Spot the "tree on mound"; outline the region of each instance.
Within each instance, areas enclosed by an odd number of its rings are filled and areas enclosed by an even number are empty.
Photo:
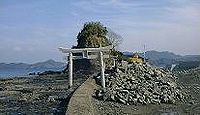
[[[89,23],[85,23],[83,29],[79,33],[77,37],[77,41],[78,43],[77,48],[89,48],[87,47],[93,48],[102,47],[106,46],[111,45],[111,44],[107,38],[106,37],[107,32],[108,32],[106,28],[107,27],[105,27],[99,22],[87,22]]]
[[[110,31],[110,29],[109,28],[109,32],[106,27],[105,27],[99,22],[95,22],[91,21],[93,22],[88,22],[84,24],[83,29],[78,33],[77,38],[77,46],[73,47],[76,48],[94,48],[103,47],[111,45],[113,45],[113,50],[111,54],[121,54],[114,49],[119,43],[118,37],[115,36],[118,35],[113,33],[115,32]],[[96,60],[91,60],[83,59],[81,60],[76,60],[74,61],[75,65],[75,69],[78,70],[82,69],[85,70],[85,69],[90,70],[99,70],[99,64],[98,59]]]
[[[116,49],[122,41],[123,39],[120,35],[114,32],[109,28],[105,27],[99,22],[89,22],[85,23],[82,30],[78,33],[77,40],[77,48],[91,48],[96,47],[94,48],[102,47],[106,46],[111,45],[114,47],[112,48],[116,50]]]

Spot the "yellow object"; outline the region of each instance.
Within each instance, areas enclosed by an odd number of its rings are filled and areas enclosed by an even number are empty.
[[[128,58],[128,62],[137,63],[143,64],[142,63],[144,62],[144,58],[140,57],[138,53],[136,53],[138,52],[134,53],[132,57]]]

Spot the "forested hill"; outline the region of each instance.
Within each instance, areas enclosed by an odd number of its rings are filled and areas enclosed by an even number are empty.
[[[145,54],[145,55],[149,62],[150,63],[156,66],[163,67],[167,67],[172,64],[182,65],[186,66],[195,67],[200,65],[200,55],[187,55],[183,56],[181,55],[177,55],[171,52],[166,51],[164,52],[153,51],[155,50],[151,51],[147,51]],[[124,52],[122,53],[126,56],[125,57],[133,55],[133,53],[131,52]],[[143,56],[143,53],[140,53],[141,56]]]

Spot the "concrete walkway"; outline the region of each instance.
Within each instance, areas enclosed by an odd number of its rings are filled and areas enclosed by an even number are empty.
[[[92,97],[92,95],[94,91],[96,85],[95,84],[95,80],[90,77],[90,78],[87,79],[74,93],[71,98],[69,102],[68,107],[66,114],[67,115],[95,115],[94,113],[94,109],[91,101]]]

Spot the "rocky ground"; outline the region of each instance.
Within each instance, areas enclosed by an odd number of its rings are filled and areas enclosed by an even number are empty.
[[[148,84],[140,83],[138,86],[136,82],[136,87],[140,87],[142,85],[141,84],[145,85],[137,92],[133,92],[124,85],[123,80],[126,80],[132,77],[125,77],[120,80],[114,80],[120,83],[122,84],[118,86],[117,85],[113,88],[111,84],[107,85],[111,88],[106,89],[108,90],[103,91],[103,89],[97,90],[98,93],[94,94],[93,103],[95,107],[98,114],[101,115],[137,115],[135,114],[144,115],[146,114],[151,115],[186,115],[190,114],[195,115],[199,115],[200,113],[200,70],[199,68],[191,70],[190,71],[178,72],[174,75],[176,79],[174,80],[176,81],[170,81],[174,79],[165,80],[165,75],[170,76],[172,75],[165,74],[161,80],[160,83],[161,81],[160,87],[165,86],[168,91],[170,90],[171,85],[166,85],[165,82],[176,83],[175,86],[176,85],[171,93],[167,93],[168,96],[174,96],[176,91],[182,92],[183,96],[182,99],[173,97],[175,101],[172,103],[167,103],[170,101],[166,101],[162,100],[163,92],[161,87],[161,91],[156,94],[160,98],[156,98],[152,97],[153,100],[156,99],[160,101],[160,103],[150,103],[153,102],[148,103],[144,103],[144,102],[140,100],[140,92],[144,91],[147,89],[148,91],[148,86],[152,84],[151,82],[148,82]],[[133,101],[126,98],[132,94],[130,93],[134,93],[139,96],[132,97],[136,99],[137,99],[135,103],[129,103]],[[151,94],[147,95],[143,93],[143,95],[145,95],[144,100],[145,102],[146,97],[150,96],[151,97],[153,93],[149,92]],[[156,84],[156,80],[158,80],[156,77],[155,79],[151,79],[153,80],[153,84]],[[120,92],[114,94],[114,97],[112,97],[113,93],[113,91],[118,92]],[[119,93],[124,90],[126,90],[124,94]],[[138,82],[137,78],[136,78],[132,81],[136,81]],[[156,88],[152,87],[153,91],[158,88]],[[112,77],[109,73],[108,78]],[[142,79],[140,78],[144,75],[140,75],[139,79]],[[115,73],[117,73],[121,72],[117,69],[118,72]],[[142,80],[146,82],[145,78]],[[154,75],[154,77],[157,76],[158,78],[158,75]],[[112,84],[116,84],[114,81]],[[137,76],[136,74],[135,77]],[[132,86],[134,85],[129,85]],[[101,98],[98,97],[100,96]]]
[[[144,114],[153,115],[200,115],[200,68],[195,69],[187,71],[173,73],[162,71],[164,70],[159,69],[141,65],[135,66],[136,65],[131,65],[127,67],[122,64],[119,68],[115,68],[115,70],[110,69],[109,71],[106,71],[106,81],[107,89],[105,90],[101,89],[101,86],[97,85],[96,93],[93,94],[92,103],[94,106],[95,112],[99,115],[146,115]],[[0,79],[0,114],[17,115],[33,114],[40,115],[47,114],[64,115],[67,108],[67,105],[71,95],[77,87],[81,85],[88,77],[80,73],[75,75],[74,80],[74,86],[70,89],[68,89],[68,84],[67,75],[44,75],[32,77],[16,78]],[[145,102],[147,97],[150,98],[148,103]],[[138,91],[133,92],[131,89],[137,89]],[[115,75],[119,77],[115,80]],[[100,79],[96,79],[98,84]],[[145,93],[146,90],[150,93]],[[171,98],[175,101],[170,101]],[[138,71],[131,71],[135,69]],[[135,103],[132,102],[137,99]],[[157,97],[153,96],[157,94]],[[129,99],[130,96],[132,96],[130,100]],[[156,98],[156,104],[154,102]],[[179,94],[176,93],[178,90]]]
[[[67,107],[67,105],[70,96],[76,88],[82,84],[87,78],[87,76],[83,76],[82,74],[78,74],[74,76],[74,85],[70,90],[68,87],[68,80],[67,75],[46,75],[31,77],[26,77],[22,78],[16,77],[17,78],[0,79],[0,114],[17,115],[23,115],[28,114],[32,115],[35,114],[39,115],[50,114],[58,114],[64,115],[66,111]]]

